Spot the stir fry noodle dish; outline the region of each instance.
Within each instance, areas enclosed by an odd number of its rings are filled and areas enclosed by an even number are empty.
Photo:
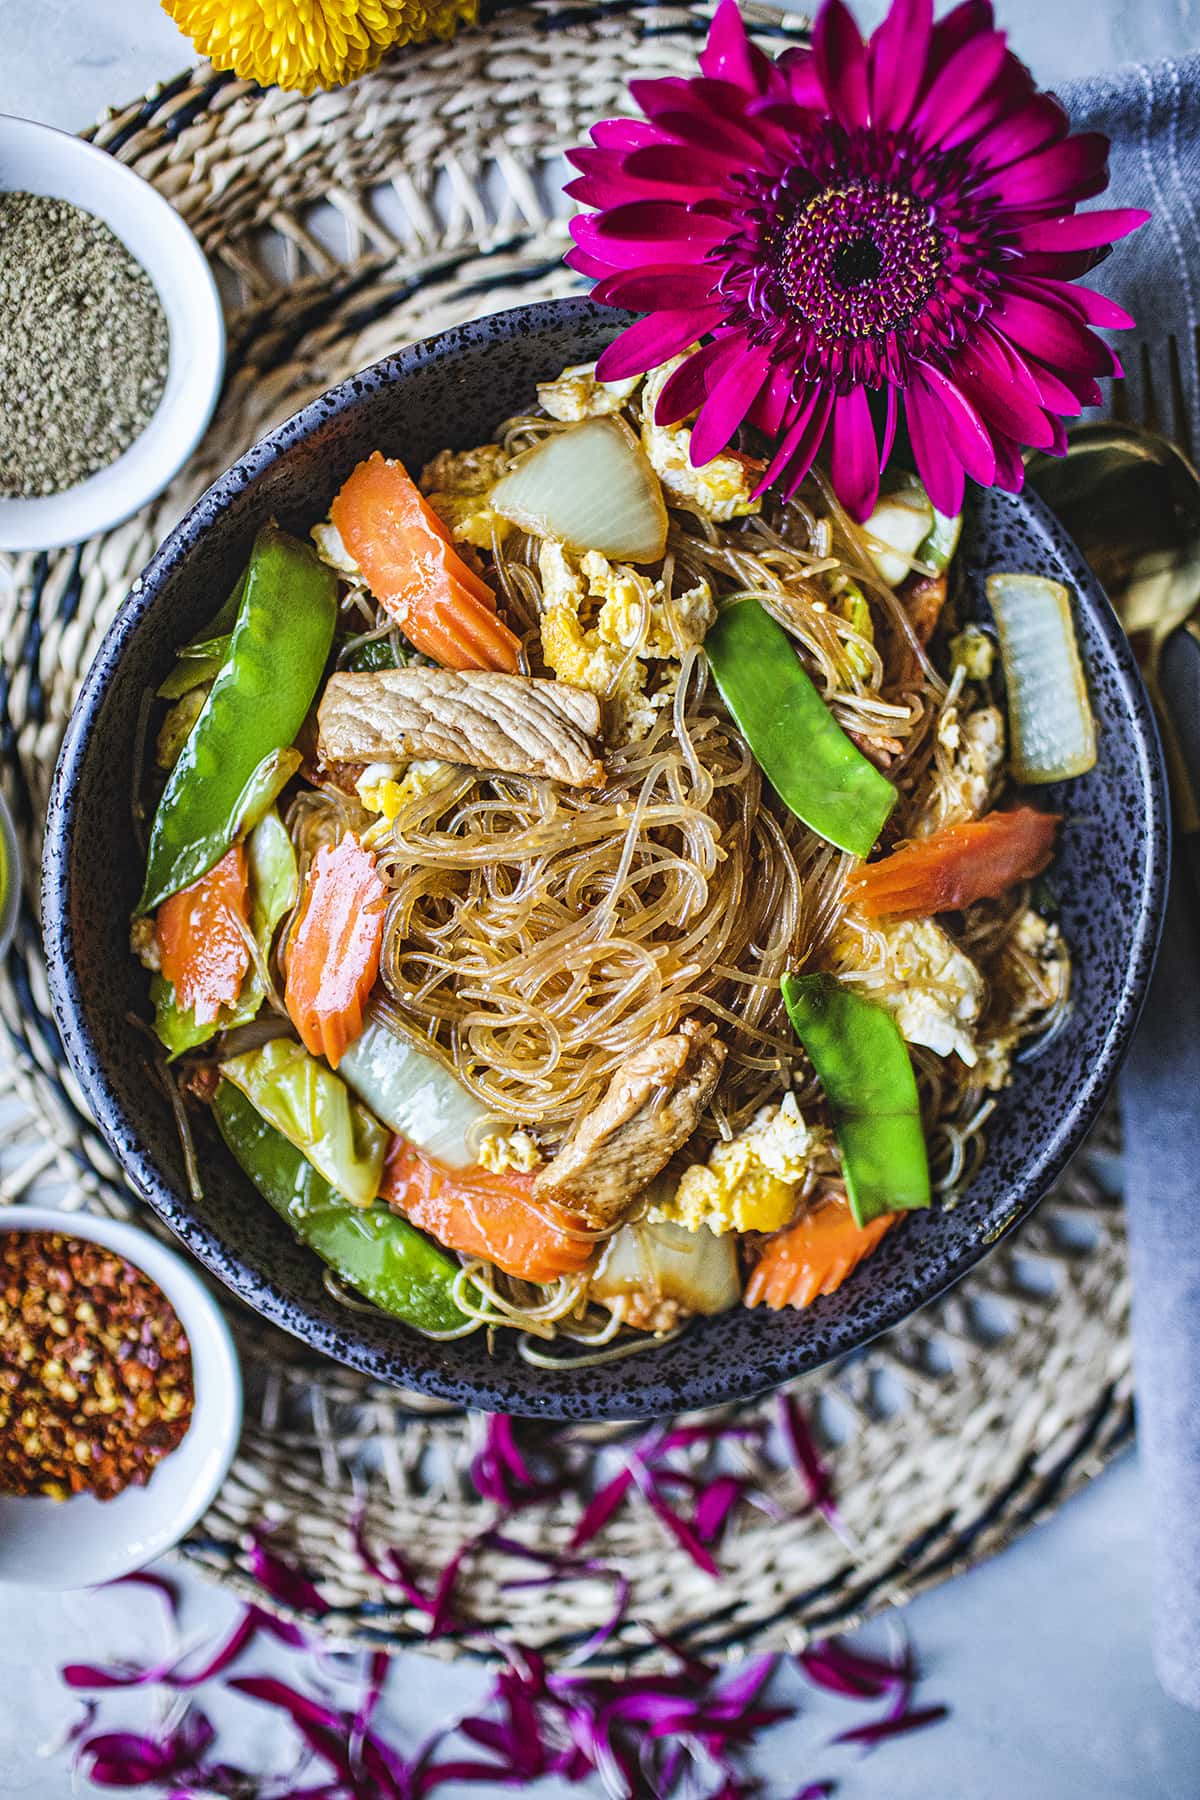
[[[992,575],[987,628],[958,616],[955,559],[962,521],[937,513],[916,477],[893,471],[867,522],[854,524],[816,469],[787,501],[767,491],[754,432],[695,467],[690,424],[656,425],[656,399],[685,357],[608,385],[580,365],[539,386],[534,410],[497,424],[493,442],[440,453],[421,471],[379,450],[351,470],[306,540],[265,523],[235,589],[147,702],[135,806],[146,865],[131,947],[148,972],[158,1074],[174,1108],[194,1192],[207,1177],[195,1125],[204,1108],[256,1190],[325,1265],[325,1282],[346,1307],[378,1309],[437,1339],[515,1330],[522,1356],[550,1367],[630,1354],[729,1308],[802,1309],[848,1280],[911,1209],[953,1205],[986,1154],[987,1120],[1021,1053],[1053,1030],[1070,1002],[1070,949],[1055,921],[1051,870],[1060,820],[1035,802],[1037,785],[1082,773],[1095,761],[1094,734],[1066,590],[1028,570]]]

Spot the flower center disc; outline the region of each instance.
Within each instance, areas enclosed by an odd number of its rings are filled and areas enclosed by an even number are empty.
[[[789,300],[819,337],[829,339],[883,337],[913,319],[929,299],[944,261],[944,244],[926,205],[901,192],[860,182],[824,191],[805,204],[786,229],[781,246],[780,275]]]

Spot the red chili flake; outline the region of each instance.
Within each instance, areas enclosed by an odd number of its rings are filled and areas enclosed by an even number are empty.
[[[130,1485],[145,1485],[158,1463],[178,1445],[189,1426],[194,1400],[191,1352],[178,1317],[158,1287],[127,1260],[104,1246],[56,1233],[14,1231],[0,1234],[0,1491],[19,1495],[44,1494],[61,1500],[85,1492],[107,1501]]]

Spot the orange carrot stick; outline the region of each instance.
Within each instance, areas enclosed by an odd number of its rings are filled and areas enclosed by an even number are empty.
[[[323,1055],[335,1069],[348,1045],[362,1033],[364,1005],[377,976],[382,943],[386,892],[371,855],[350,832],[336,846],[325,845],[317,852],[307,872],[297,920],[288,945],[285,1005],[305,1047],[314,1055]]]
[[[508,1274],[534,1283],[547,1283],[580,1270],[594,1247],[586,1237],[576,1236],[582,1222],[555,1202],[533,1199],[533,1175],[517,1173],[494,1173],[477,1166],[457,1171],[426,1155],[403,1137],[395,1137],[385,1163],[380,1193],[415,1225],[448,1248],[488,1260]]]
[[[193,1010],[197,1025],[215,1022],[222,1006],[236,1003],[249,966],[249,951],[237,922],[248,928],[248,879],[244,846],[237,844],[197,882],[171,896],[159,907],[155,920],[155,934],[163,977],[171,984],[177,1011]]]
[[[415,647],[450,669],[484,668],[516,672],[519,667],[519,640],[496,616],[496,595],[458,554],[442,521],[425,500],[401,463],[377,452],[356,467],[333,501],[330,515],[348,552],[357,563],[372,593],[395,619]]]
[[[847,1202],[839,1197],[826,1200],[800,1221],[769,1239],[751,1274],[744,1293],[744,1304],[751,1307],[762,1304],[773,1310],[805,1307],[820,1295],[832,1294],[861,1261],[870,1254],[899,1215],[883,1214],[862,1227],[856,1225]]]
[[[865,916],[924,916],[968,906],[979,899],[998,897],[1016,882],[1041,874],[1051,859],[1059,817],[1024,807],[1010,811],[994,812],[978,820],[944,826],[926,838],[911,841],[880,860],[857,868],[846,878],[846,894]]]

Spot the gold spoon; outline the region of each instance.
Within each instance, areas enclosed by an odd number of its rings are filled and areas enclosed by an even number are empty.
[[[1200,477],[1182,452],[1155,432],[1128,425],[1098,423],[1081,425],[1070,433],[1066,457],[1031,456],[1027,466],[1029,480],[1065,526],[1097,575],[1134,646],[1162,731],[1179,831],[1186,836],[1200,832]]]

